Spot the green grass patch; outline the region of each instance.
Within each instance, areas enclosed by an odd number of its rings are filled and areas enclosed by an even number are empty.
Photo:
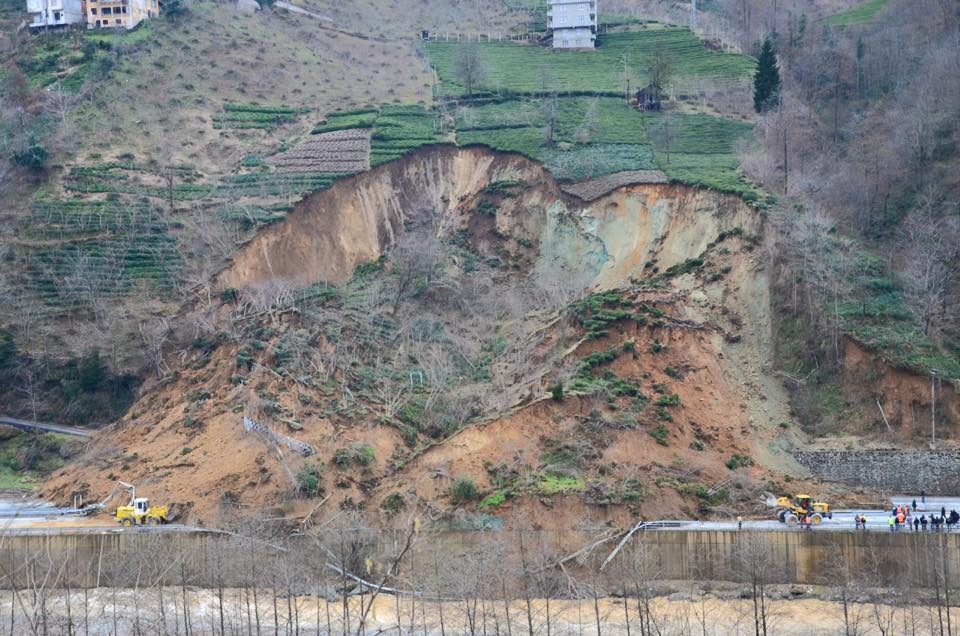
[[[482,509],[498,507],[507,501],[508,495],[507,491],[503,490],[499,490],[484,498],[478,505],[478,509]]]
[[[36,488],[39,482],[31,474],[16,470],[6,465],[0,464],[0,489],[23,489],[32,490]]]
[[[585,481],[581,478],[551,474],[546,474],[537,482],[537,489],[540,494],[547,496],[551,496],[557,494],[564,494],[572,492],[582,492],[585,488]]]
[[[836,13],[824,19],[823,22],[828,25],[841,28],[872,21],[880,11],[884,9],[888,4],[888,0],[868,0],[850,9]]]

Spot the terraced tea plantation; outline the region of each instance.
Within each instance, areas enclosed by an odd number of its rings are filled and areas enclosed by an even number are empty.
[[[666,55],[673,76],[685,81],[695,79],[730,84],[732,90],[749,92],[749,79],[755,66],[753,58],[707,50],[699,39],[687,29],[653,24],[639,30],[602,35],[597,51],[556,51],[536,46],[511,43],[472,43],[488,71],[477,94],[468,98],[453,69],[462,44],[433,42],[427,49],[441,79],[437,92],[454,106],[457,144],[464,145],[480,144],[504,151],[518,152],[544,163],[558,179],[577,182],[629,171],[660,169],[672,180],[738,193],[754,201],[760,195],[738,170],[735,146],[751,134],[749,124],[672,108],[662,112],[641,113],[628,107],[623,98],[625,64],[633,87],[640,86],[651,55],[660,50]]]
[[[284,173],[334,172],[335,173],[355,173],[370,169],[370,130],[363,128],[354,128],[327,132],[315,135],[291,149],[269,158],[268,163]]]
[[[232,104],[228,103],[223,106],[223,112],[213,115],[213,129],[267,129],[295,121],[299,115],[309,112],[309,109],[301,109],[278,106]]]
[[[758,196],[755,188],[744,179],[738,169],[735,146],[750,135],[750,125],[703,114],[671,113],[641,113],[626,106],[622,99],[609,97],[557,97],[555,105],[543,99],[529,98],[471,102],[456,109],[457,142],[461,145],[482,144],[499,150],[518,152],[544,163],[559,180],[580,181],[626,171],[660,169],[672,180],[733,192],[752,198]],[[549,143],[548,112],[553,112],[553,143]]]
[[[362,109],[330,113],[324,122],[313,130],[313,134],[323,134],[350,129],[371,129],[370,157],[369,162],[372,167],[398,159],[407,153],[423,146],[453,141],[442,131],[439,113],[416,106],[387,105],[380,108]]]
[[[22,279],[18,282],[40,302],[37,313],[48,315],[64,315],[76,312],[96,312],[98,307],[127,293],[136,286],[167,290],[176,285],[180,277],[183,263],[172,231],[178,226],[165,217],[161,208],[149,202],[92,201],[77,199],[56,201],[38,200],[33,206],[31,223],[23,229],[18,257],[22,265],[15,270]]]
[[[676,79],[693,78],[706,80],[738,82],[752,77],[756,62],[748,56],[710,51],[690,29],[653,24],[643,26],[639,30],[601,35],[596,51],[554,50],[537,46],[495,42],[473,44],[487,72],[482,88],[500,92],[532,94],[554,91],[562,93],[581,92],[623,95],[625,66],[634,86],[643,78],[654,54],[660,52],[664,53]],[[458,80],[454,71],[461,44],[452,42],[432,42],[427,47],[430,59],[442,81],[439,90],[441,96],[462,95],[467,91]]]

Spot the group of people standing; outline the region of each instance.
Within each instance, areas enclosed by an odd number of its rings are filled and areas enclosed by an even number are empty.
[[[892,508],[890,517],[888,519],[888,525],[891,532],[898,531],[905,527],[908,531],[912,526],[914,532],[927,531],[929,526],[932,531],[949,530],[960,521],[960,513],[953,509],[948,514],[946,509],[943,505],[938,516],[935,511],[928,514],[916,515],[917,509],[917,503],[914,499],[911,505],[897,505]],[[865,520],[862,516],[857,521],[857,527],[865,527]]]

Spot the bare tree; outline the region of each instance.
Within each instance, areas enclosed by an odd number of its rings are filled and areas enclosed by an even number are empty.
[[[487,69],[478,46],[464,45],[459,48],[454,64],[453,74],[457,80],[467,91],[467,95],[472,95],[474,89],[483,83],[487,76]]]
[[[170,334],[170,327],[166,318],[159,317],[139,324],[139,330],[142,350],[145,358],[153,365],[158,377],[164,377],[171,371],[165,361],[164,346]]]
[[[431,233],[424,228],[402,234],[390,253],[392,288],[392,305],[391,314],[396,316],[405,297],[413,293],[424,294],[442,280],[444,249],[439,240]]]
[[[556,126],[559,115],[559,103],[556,91],[551,93],[541,98],[539,111],[545,122],[544,133],[544,143],[550,147],[555,143]]]
[[[653,53],[649,60],[647,68],[648,74],[648,87],[652,90],[655,100],[659,102],[662,96],[665,92],[672,73],[672,70],[665,50],[658,48]]]

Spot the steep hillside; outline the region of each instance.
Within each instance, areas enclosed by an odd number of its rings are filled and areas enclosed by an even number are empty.
[[[154,497],[175,502],[187,518],[213,523],[235,510],[276,509],[283,514],[306,514],[326,493],[335,505],[390,511],[418,507],[433,520],[470,525],[530,520],[562,528],[581,516],[604,518],[635,514],[695,514],[751,508],[792,463],[783,451],[791,430],[780,387],[764,379],[771,338],[763,217],[734,196],[663,184],[620,187],[588,204],[564,194],[542,167],[521,157],[474,149],[435,148],[343,181],[303,201],[288,218],[258,235],[220,276],[223,305],[193,323],[206,330],[173,361],[173,375],[147,388],[127,418],[100,434],[84,459],[55,474],[46,491],[57,499],[99,496],[118,478],[135,481]],[[304,459],[275,439],[243,430],[244,415],[317,450]],[[542,500],[537,506],[512,506],[512,501]],[[564,512],[544,514],[562,499]]]

